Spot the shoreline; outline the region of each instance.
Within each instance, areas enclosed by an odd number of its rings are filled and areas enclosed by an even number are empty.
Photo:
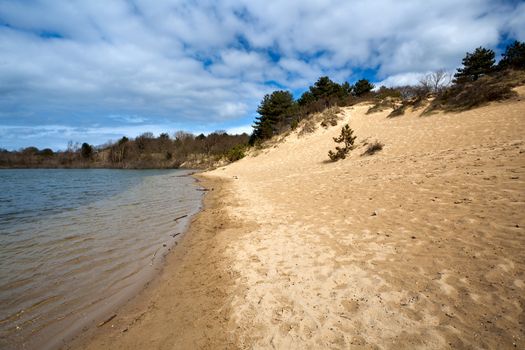
[[[235,348],[236,340],[233,334],[228,333],[230,322],[230,293],[235,285],[234,276],[226,272],[224,255],[228,239],[223,239],[226,231],[235,231],[235,224],[230,218],[223,205],[229,191],[228,180],[207,177],[201,173],[191,175],[196,179],[197,185],[208,189],[203,199],[202,208],[192,219],[187,230],[178,242],[165,257],[157,275],[136,294],[126,301],[108,318],[97,322],[67,343],[60,349],[91,349],[108,348],[117,349],[140,348],[170,348],[174,346],[185,348],[197,347],[202,348]]]
[[[344,109],[338,127],[322,128],[304,137],[294,132],[281,142],[232,164],[197,176],[209,190],[204,199],[204,208],[196,217],[180,244],[166,259],[165,269],[149,288],[121,310],[114,320],[91,333],[92,339],[75,348],[87,349],[258,348],[409,348],[522,347],[525,279],[523,220],[524,178],[523,101],[516,101],[503,104],[495,104],[456,114],[441,113],[422,119],[415,110],[402,117],[385,119],[389,111],[367,114],[367,104]],[[327,152],[345,122],[357,133],[359,143],[345,161],[326,163]],[[374,139],[384,143],[384,149],[375,156],[363,156],[367,144]]]

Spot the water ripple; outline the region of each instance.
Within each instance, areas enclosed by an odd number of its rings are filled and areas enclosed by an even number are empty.
[[[153,260],[157,264],[169,247],[163,247],[164,243],[173,241],[168,234],[182,229],[190,220],[175,222],[172,218],[196,212],[200,205],[201,195],[195,189],[192,178],[174,176],[175,171],[58,170],[0,170],[0,305],[0,348],[38,348],[52,338],[63,337],[87,322],[98,312],[123,300],[123,296],[141,286],[154,272]]]

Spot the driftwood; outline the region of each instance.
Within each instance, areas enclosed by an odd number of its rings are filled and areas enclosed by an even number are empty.
[[[117,314],[113,314],[113,315],[104,321],[98,324],[97,327],[101,327],[108,323],[112,320],[117,316]]]
[[[173,234],[170,236],[175,237],[181,234],[181,232]]]
[[[198,188],[195,190],[200,191],[204,191],[202,192],[211,191],[209,189],[205,188]]]
[[[174,221],[177,221],[188,216],[187,214],[182,216],[181,216],[174,219]]]
[[[156,255],[160,248],[158,248],[154,253],[151,259],[150,265],[153,265],[153,262]]]

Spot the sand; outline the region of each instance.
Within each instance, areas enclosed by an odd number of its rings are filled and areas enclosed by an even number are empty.
[[[280,349],[329,348],[386,348],[525,348],[525,103],[523,87],[519,98],[455,114],[436,113],[422,118],[418,110],[396,118],[386,118],[389,111],[366,115],[367,104],[344,108],[338,125],[299,137],[295,131],[281,142],[228,166],[204,174],[205,185],[214,188],[206,197],[206,210],[197,217],[189,232],[168,259],[165,269],[150,287],[124,308],[110,324],[88,332],[71,346],[75,348],[100,349],[274,348]],[[337,136],[343,123],[349,123],[357,136],[356,147],[347,159],[334,163],[327,162],[327,151],[335,146],[332,136]],[[384,144],[383,150],[371,156],[361,156],[366,148],[363,142],[376,140]]]
[[[235,289],[234,276],[227,273],[226,265],[228,261],[224,254],[230,239],[249,227],[229,217],[225,209],[232,205],[232,195],[226,184],[220,185],[226,181],[203,179],[202,186],[213,189],[204,201],[204,209],[193,219],[189,230],[166,257],[164,267],[153,281],[147,285],[141,293],[132,299],[123,307],[99,320],[70,343],[62,348],[67,349],[202,349],[235,348],[236,334],[230,330],[234,328],[231,316],[231,292]],[[102,326],[97,327],[115,314],[117,315]]]

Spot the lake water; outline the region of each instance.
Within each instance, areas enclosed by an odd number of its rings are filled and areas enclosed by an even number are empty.
[[[163,257],[178,238],[187,225],[191,216],[199,210],[202,196],[193,178],[186,176],[189,171],[175,170],[116,170],[94,169],[82,170],[31,169],[27,170],[0,170],[0,349],[36,349],[55,348],[80,330],[107,317],[114,308],[142,288],[153,275]],[[174,220],[184,215],[189,215],[181,220]]]

